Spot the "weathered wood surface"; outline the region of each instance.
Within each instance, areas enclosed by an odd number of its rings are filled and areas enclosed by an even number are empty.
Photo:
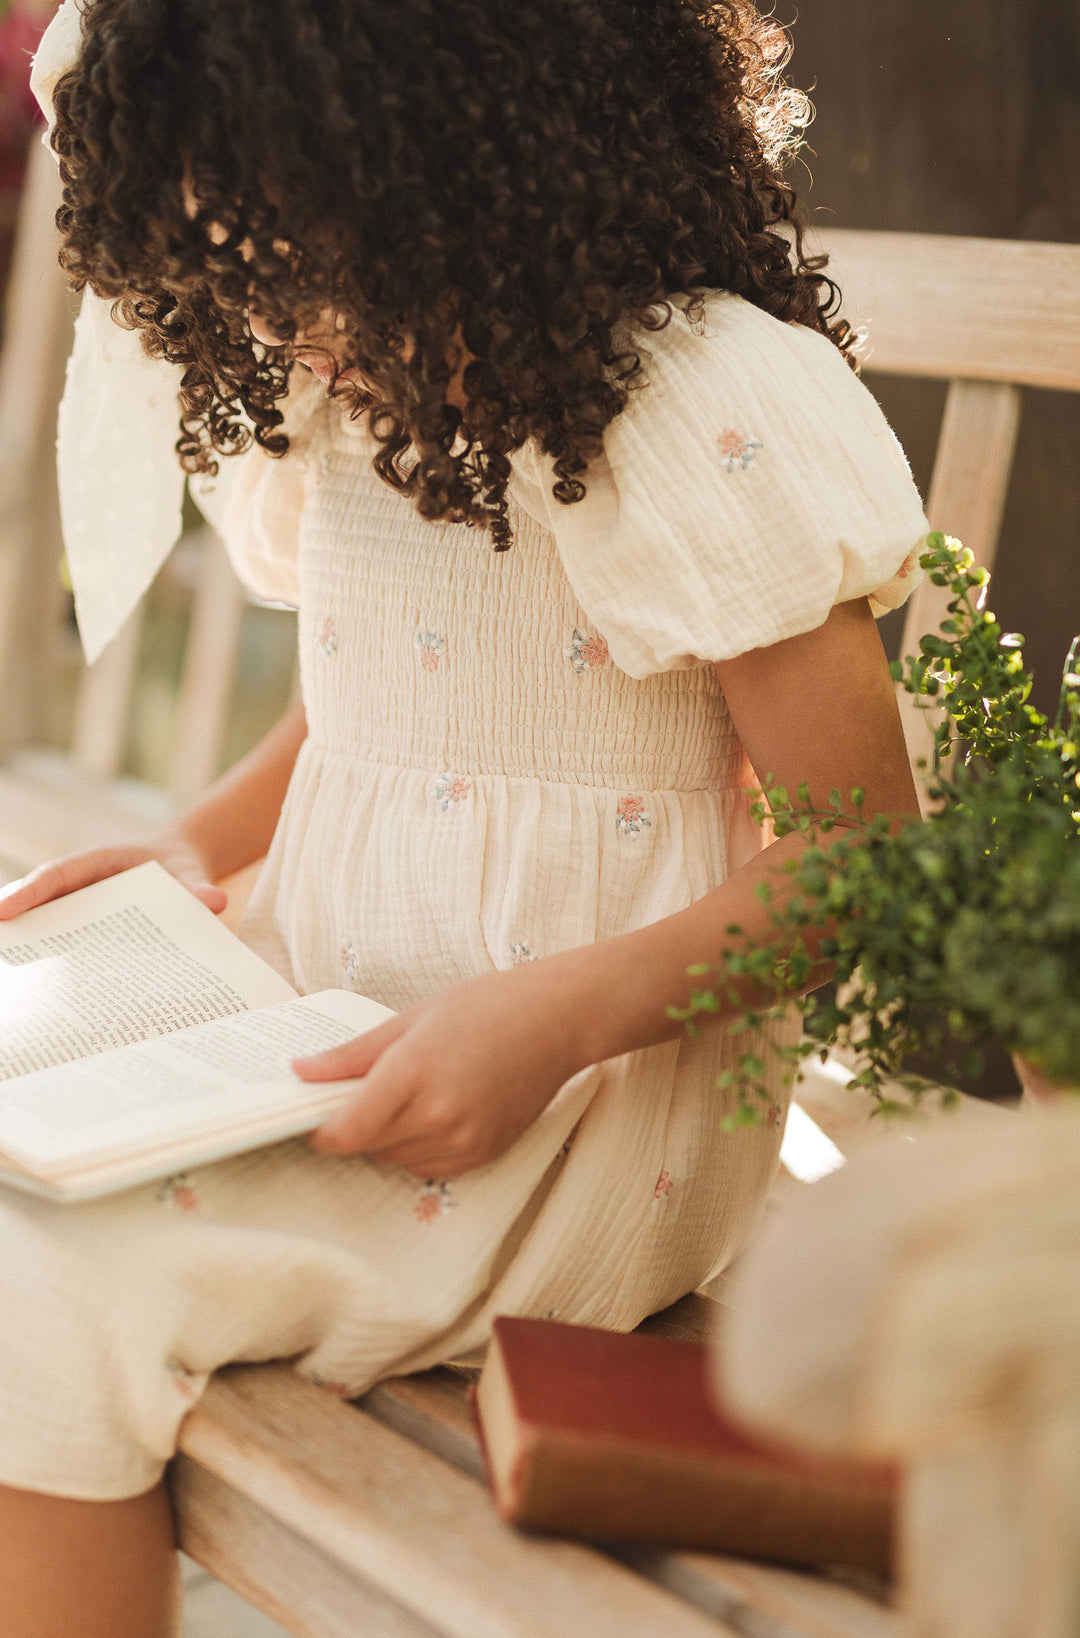
[[[83,671],[78,693],[71,750],[74,763],[96,780],[109,781],[120,775],[126,745],[131,706],[135,688],[144,609],[140,604],[94,664]]]
[[[842,287],[845,315],[869,333],[866,367],[889,374],[1013,382],[1017,385],[1080,391],[1080,303],[1069,296],[1080,288],[1080,246],[918,233],[868,232],[849,229],[818,229],[812,241],[830,255],[830,273]]]
[[[799,1638],[913,1638],[901,1616],[879,1599],[878,1590],[870,1594],[825,1576],[716,1554],[640,1549],[626,1551],[622,1560],[721,1619],[747,1638],[787,1638],[798,1633]]]
[[[983,568],[995,566],[1021,419],[1021,385],[1080,390],[1080,247],[927,235],[833,230],[817,235],[844,294],[843,312],[868,334],[868,369],[950,381],[926,507],[931,527],[961,538]],[[899,653],[916,653],[922,635],[937,630],[947,614],[949,591],[925,581],[915,589],[906,611]],[[902,689],[898,693],[906,741],[913,764],[931,760],[934,718]]]
[[[199,537],[198,576],[181,682],[177,727],[170,768],[170,790],[180,805],[192,801],[214,780],[219,772],[228,711],[235,682],[243,618],[248,599],[231,566],[223,544],[209,529]]]
[[[303,1638],[331,1638],[360,1630],[388,1638],[435,1633],[463,1638],[568,1638],[665,1634],[750,1638],[906,1638],[899,1618],[873,1598],[824,1578],[709,1554],[628,1550],[617,1552],[523,1535],[498,1521],[482,1476],[482,1459],[468,1400],[468,1372],[445,1368],[380,1384],[355,1407],[344,1405],[283,1366],[239,1367],[219,1374],[185,1425],[173,1481],[184,1550],[257,1606]],[[711,1330],[716,1304],[696,1295],[646,1322],[648,1331],[700,1340]]]
[[[658,1630],[684,1638],[713,1638],[727,1629],[691,1605],[585,1546],[525,1537],[499,1522],[484,1485],[359,1409],[346,1406],[283,1366],[238,1367],[219,1374],[185,1424],[181,1445],[185,1460],[177,1474],[181,1547],[200,1562],[201,1542],[185,1525],[185,1495],[198,1493],[197,1468],[248,1501],[290,1537],[348,1576],[356,1599],[355,1624],[359,1629],[372,1593],[377,1603],[395,1605],[450,1638],[532,1638],[652,1638]],[[240,1535],[246,1518],[235,1517],[227,1550],[237,1562],[247,1564],[252,1589],[272,1567],[265,1559],[266,1532],[261,1525],[248,1542]],[[272,1613],[288,1627],[307,1620],[308,1587],[294,1580],[291,1609],[284,1609],[280,1589]]]
[[[64,595],[56,572],[61,546],[55,463],[55,419],[72,333],[72,302],[56,260],[58,236],[52,219],[59,201],[59,179],[50,157],[35,143],[21,202],[16,247],[5,303],[5,336],[0,358],[0,734],[0,753],[10,745],[31,742],[41,733],[53,633],[61,616]]]
[[[280,1522],[257,1501],[183,1455],[173,1464],[171,1486],[185,1550],[220,1581],[299,1638],[401,1638],[437,1638],[437,1629],[381,1594],[372,1584],[360,1584],[354,1574],[317,1546]]]
[[[0,853],[28,869],[75,850],[139,841],[166,819],[173,806],[164,792],[131,781],[101,780],[85,772],[68,755],[41,750],[18,752],[0,768]]]
[[[991,570],[995,564],[1016,446],[1021,412],[1021,391],[1010,382],[960,379],[950,383],[927,506],[930,527],[957,536],[973,552],[977,565]],[[923,578],[907,604],[900,654],[918,653],[921,636],[938,630],[947,616],[951,592]],[[933,750],[933,714],[917,706],[914,697],[901,690],[898,695],[908,751],[914,765],[924,758],[929,763]],[[1076,249],[1077,281],[1080,289],[1080,249]]]

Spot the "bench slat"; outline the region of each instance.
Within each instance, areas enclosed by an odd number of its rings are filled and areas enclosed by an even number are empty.
[[[468,1397],[468,1380],[442,1366],[418,1375],[388,1379],[372,1390],[359,1402],[364,1410],[382,1424],[393,1429],[462,1471],[482,1480],[486,1477],[484,1463]]]
[[[828,1577],[716,1554],[635,1548],[619,1555],[640,1572],[720,1618],[749,1638],[768,1633],[782,1634],[784,1638],[895,1638],[915,1638],[902,1616],[874,1598]]]
[[[164,793],[131,781],[101,781],[82,771],[71,759],[50,751],[22,751],[0,769],[0,851],[28,869],[72,851],[141,841],[170,817],[173,807]]]
[[[717,1324],[723,1302],[716,1294],[723,1284],[722,1277],[710,1287],[711,1296],[698,1291],[688,1294],[667,1308],[648,1317],[639,1328],[642,1332],[675,1340],[702,1343],[709,1341]]]
[[[904,375],[1008,381],[1034,387],[1080,391],[1080,307],[1070,295],[1080,280],[1080,245],[910,233],[816,228],[809,241],[830,255],[830,273],[842,287],[844,315],[869,331],[868,369]]]
[[[612,1550],[619,1560],[715,1617],[746,1638],[907,1638],[907,1629],[894,1612],[849,1587],[820,1576],[714,1554],[641,1547],[619,1547]],[[469,1406],[467,1381],[460,1373],[440,1368],[411,1377],[389,1379],[370,1392],[360,1403],[369,1414],[467,1472],[483,1476],[483,1462]],[[703,1341],[711,1329],[717,1304],[698,1292],[647,1320],[641,1329],[686,1340]]]
[[[485,1472],[476,1429],[468,1399],[468,1378],[477,1374],[441,1367],[415,1375],[388,1379],[369,1392],[360,1402],[364,1412],[465,1472],[483,1480]],[[651,1334],[702,1343],[710,1336],[718,1308],[716,1300],[695,1292],[645,1320],[640,1329]]]
[[[216,1376],[182,1428],[181,1451],[194,1464],[270,1516],[277,1523],[356,1581],[359,1615],[372,1589],[452,1638],[641,1638],[715,1638],[735,1630],[583,1545],[527,1537],[504,1527],[484,1486],[356,1408],[343,1415],[341,1403],[285,1366],[233,1367]],[[183,1537],[184,1550],[201,1563],[199,1541]],[[258,1565],[258,1581],[273,1573],[270,1563]]]
[[[357,1577],[316,1546],[275,1520],[262,1507],[183,1455],[171,1466],[171,1487],[181,1548],[219,1580],[298,1638],[389,1638],[439,1638],[437,1630],[370,1586],[361,1586]]]

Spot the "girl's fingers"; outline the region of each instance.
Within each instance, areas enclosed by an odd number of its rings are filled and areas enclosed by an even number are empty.
[[[0,920],[11,919],[38,905],[66,895],[80,888],[111,876],[128,867],[132,861],[117,850],[100,850],[90,853],[75,855],[38,867],[0,893]]]
[[[400,1144],[371,1155],[379,1164],[400,1167],[421,1180],[448,1180],[483,1162],[469,1157],[442,1151],[433,1145],[432,1140],[428,1139]]]
[[[383,1052],[404,1033],[408,1026],[406,1015],[399,1015],[349,1042],[319,1054],[293,1060],[292,1069],[302,1080],[316,1082],[353,1078],[367,1075]]]
[[[381,1159],[379,1150],[416,1134],[405,1127],[410,1096],[394,1080],[386,1089],[364,1087],[312,1134],[310,1143],[319,1152],[337,1154],[364,1153]]]
[[[227,894],[221,889],[209,883],[202,883],[194,885],[184,881],[183,885],[187,886],[194,896],[215,914],[220,914],[227,908],[228,902]]]
[[[110,877],[155,857],[148,849],[133,847],[96,850],[63,858],[38,867],[0,892],[0,921],[12,919],[28,910]],[[228,902],[224,891],[202,878],[197,871],[178,866],[170,869],[176,879],[215,914],[221,914]]]
[[[311,1135],[311,1144],[318,1152],[340,1154],[365,1153],[417,1134],[401,1129],[401,1118],[412,1097],[410,1081],[391,1063],[378,1065],[383,1055],[411,1026],[409,1015],[400,1014],[342,1046],[314,1056],[295,1060],[292,1067],[299,1077],[311,1083],[367,1076],[366,1084]]]

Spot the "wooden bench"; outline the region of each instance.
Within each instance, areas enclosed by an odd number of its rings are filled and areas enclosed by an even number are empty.
[[[467,1376],[446,1368],[384,1382],[355,1405],[343,1405],[330,1391],[305,1382],[285,1365],[233,1367],[219,1373],[185,1423],[171,1481],[182,1548],[199,1563],[290,1631],[310,1638],[571,1638],[705,1638],[908,1638],[902,1619],[873,1592],[813,1574],[706,1553],[593,1546],[526,1536],[499,1522],[482,1477],[481,1457],[469,1407]],[[710,1330],[717,1303],[701,1295],[686,1298],[642,1327],[662,1335],[701,1338]]]
[[[1080,246],[901,233],[832,230],[813,233],[812,244],[830,254],[830,272],[844,293],[843,313],[867,332],[866,372],[946,380],[949,384],[927,505],[930,527],[960,538],[983,567],[993,568],[1004,513],[1025,387],[1080,392]],[[916,653],[921,635],[936,630],[947,613],[948,592],[923,580],[908,602],[900,653]],[[928,755],[931,741],[926,717],[902,691],[899,698],[912,761]]]

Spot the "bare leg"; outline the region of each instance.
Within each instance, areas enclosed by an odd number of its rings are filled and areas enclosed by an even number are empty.
[[[3,1638],[176,1638],[179,1628],[179,1574],[170,1509],[164,1484],[140,1496],[115,1502],[74,1501],[0,1486],[0,1604]]]

